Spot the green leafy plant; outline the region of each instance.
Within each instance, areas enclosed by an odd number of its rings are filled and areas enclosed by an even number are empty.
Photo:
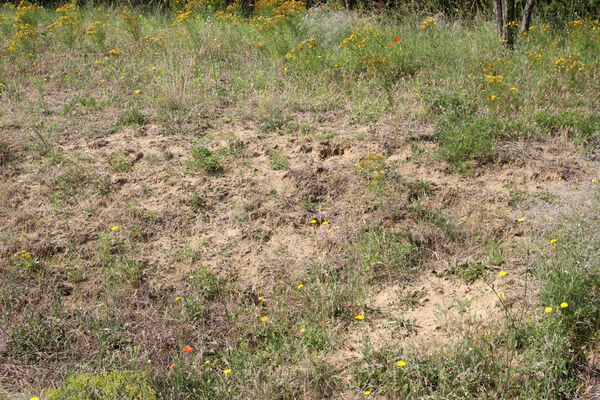
[[[127,371],[111,371],[98,374],[94,374],[88,373],[76,376],[69,376],[61,387],[56,389],[49,389],[47,397],[48,400],[65,400],[69,399],[92,400],[111,400],[115,399],[134,400],[152,400],[156,399],[156,394],[146,381],[146,375],[142,373],[134,373]]]

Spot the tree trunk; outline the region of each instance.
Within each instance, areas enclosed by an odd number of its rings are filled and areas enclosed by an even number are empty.
[[[512,48],[514,45],[514,34],[516,21],[515,20],[515,13],[514,0],[503,0],[504,5],[503,14],[503,23],[504,33],[503,38],[504,42],[508,47]]]
[[[520,31],[522,33],[527,32],[529,29],[531,21],[531,17],[533,9],[535,4],[535,0],[528,0],[525,6],[522,19]]]
[[[503,13],[502,0],[494,0],[494,8],[496,16],[496,20],[497,30],[499,40],[502,40],[503,36]]]

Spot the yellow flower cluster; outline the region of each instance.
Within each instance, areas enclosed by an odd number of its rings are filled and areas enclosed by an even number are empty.
[[[11,42],[4,47],[4,50],[11,52],[16,52],[20,46],[26,44],[28,40],[36,36],[39,32],[37,28],[29,24],[21,24],[15,26],[15,34]]]
[[[55,9],[60,15],[59,19],[47,27],[49,29],[55,29],[60,27],[64,27],[75,28],[81,26],[82,16],[78,10],[74,2],[66,4],[62,7]]]
[[[121,16],[126,26],[126,30],[132,34],[136,40],[140,38],[141,32],[141,27],[138,18],[130,14],[127,10],[123,10]]]
[[[24,250],[23,250],[19,253],[15,253],[13,256],[13,258],[30,259],[31,257],[31,255],[28,251]]]
[[[94,35],[98,33],[102,28],[102,23],[99,21],[94,21],[87,27],[86,31],[86,35]]]
[[[215,9],[219,8],[222,4],[222,0],[169,0],[169,2],[174,8],[178,10],[178,16],[176,20],[173,24],[173,27],[187,20],[191,20],[195,19],[198,15],[198,10]]]
[[[149,35],[144,36],[143,40],[150,43],[154,44],[163,45],[164,43],[164,36],[160,34],[155,35],[157,36]]]
[[[361,67],[365,68],[372,73],[376,71],[380,70],[389,65],[389,60],[385,57],[381,55],[377,54],[367,54],[359,58],[358,63]]]
[[[576,20],[570,22],[565,25],[565,30],[569,35],[581,33],[581,31],[588,30],[596,33],[600,33],[600,20],[598,19],[593,20],[588,17],[588,18]]]
[[[231,12],[229,12],[229,6],[228,8],[228,12],[218,11],[215,14],[216,19],[220,21],[232,21],[236,22],[241,21],[245,21],[245,19],[240,17],[239,15],[234,14]]]
[[[13,257],[18,265],[28,270],[32,268],[33,266],[38,264],[40,262],[37,260],[33,260],[31,259],[31,255],[28,251],[24,250],[23,250],[19,253],[14,253]]]
[[[26,1],[22,0],[16,8],[15,20],[15,24],[20,25],[28,24],[32,25],[36,25],[36,15],[43,7],[36,5],[30,4]]]
[[[306,5],[304,1],[290,0],[285,1],[279,6],[273,10],[273,15],[289,16],[296,12],[301,12],[306,11]]]
[[[33,44],[28,41],[39,33],[37,28],[38,16],[38,12],[43,9],[43,7],[31,4],[23,0],[16,6],[11,4],[5,3],[2,8],[17,10],[13,19],[7,16],[2,16],[2,19],[7,22],[9,21],[13,23],[14,35],[11,41],[3,47],[3,51],[15,52],[20,48],[24,48],[31,54]]]
[[[195,14],[190,10],[186,11],[184,11],[179,13],[177,19],[174,21],[173,26],[177,25],[187,20],[192,20],[195,18]]]
[[[115,57],[121,54],[120,50],[119,48],[115,48],[109,51],[109,56],[111,57]]]
[[[491,84],[496,83],[502,83],[503,81],[503,76],[501,75],[485,75],[485,80],[486,78],[487,82]]]
[[[94,21],[88,26],[86,30],[85,35],[92,38],[98,45],[102,44],[106,38],[106,30],[107,26],[100,21]]]
[[[256,27],[262,31],[266,31],[274,28],[278,24],[288,19],[288,16],[284,15],[276,15],[272,17],[267,17],[261,16],[255,17],[250,20],[250,24]]]
[[[280,0],[258,0],[255,4],[254,12],[261,12],[274,6],[279,4]]]
[[[297,44],[290,52],[286,54],[286,58],[296,60],[297,56],[306,51],[308,51],[318,46],[319,42],[315,38],[311,38],[303,41]]]
[[[340,48],[344,47],[351,48],[355,50],[359,50],[365,48],[367,44],[371,37],[379,37],[382,33],[380,27],[374,27],[368,24],[358,28],[353,29],[352,34],[348,37],[344,39],[338,47]]]
[[[528,57],[531,61],[537,62],[541,62],[543,58],[543,55],[541,51],[527,51],[526,53]]]
[[[421,29],[424,30],[430,29],[436,27],[437,25],[437,23],[434,17],[429,17],[421,22]]]
[[[557,71],[561,72],[565,72],[574,73],[581,72],[585,70],[585,64],[579,60],[580,54],[578,53],[573,53],[565,57],[561,57],[555,60],[555,67]]]

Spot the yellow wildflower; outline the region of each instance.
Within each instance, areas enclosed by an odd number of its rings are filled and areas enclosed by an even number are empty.
[[[398,367],[402,367],[406,365],[407,364],[403,361],[401,360],[396,363],[396,364]]]
[[[369,396],[371,393],[371,391],[365,391],[364,394],[365,396]]]
[[[359,320],[363,320],[364,318],[364,316],[362,315],[358,315],[354,316],[354,319]]]
[[[434,17],[430,17],[421,22],[421,28],[422,30],[426,30],[433,27],[437,26],[437,23]]]
[[[300,289],[304,287],[304,285],[303,284],[299,284],[297,287],[297,289]]]
[[[300,333],[305,333],[305,328],[302,328],[300,331]]]
[[[563,301],[560,305],[560,308],[566,308],[568,307],[568,303],[564,302]]]
[[[262,318],[261,319],[262,322],[266,322],[268,319],[268,317],[266,316]]]
[[[232,370],[231,369],[227,369],[223,371],[224,374],[228,374],[232,372]]]
[[[553,244],[557,242],[557,239],[551,239],[550,242],[550,244]]]
[[[500,271],[499,274],[499,276],[504,276],[508,273],[505,271]]]
[[[545,309],[545,313],[551,313],[552,311],[552,307],[546,307]]]
[[[110,229],[113,231],[117,230],[118,228],[119,230],[119,226],[114,226]]]
[[[504,292],[498,292],[497,295],[499,298],[503,298],[505,296]]]

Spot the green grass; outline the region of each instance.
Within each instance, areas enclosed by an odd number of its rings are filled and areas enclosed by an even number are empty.
[[[132,167],[132,163],[130,162],[125,154],[121,152],[116,152],[109,155],[107,159],[107,163],[113,168],[119,172],[126,173],[130,171]]]
[[[283,155],[274,152],[270,154],[269,159],[269,165],[271,169],[276,170],[288,170],[289,168],[289,162],[287,158]]]
[[[47,399],[52,400],[71,399],[75,398],[80,399],[95,399],[108,400],[117,397],[130,400],[136,399],[141,400],[151,400],[156,398],[156,394],[152,388],[148,385],[144,374],[135,374],[125,371],[112,371],[96,375],[92,374],[84,374],[77,376],[68,377],[66,381],[60,388],[49,391]]]
[[[192,148],[191,153],[192,160],[190,160],[189,165],[192,169],[198,169],[206,172],[210,174],[216,174],[223,171],[222,160],[221,156],[214,153],[206,147],[198,145]]]

